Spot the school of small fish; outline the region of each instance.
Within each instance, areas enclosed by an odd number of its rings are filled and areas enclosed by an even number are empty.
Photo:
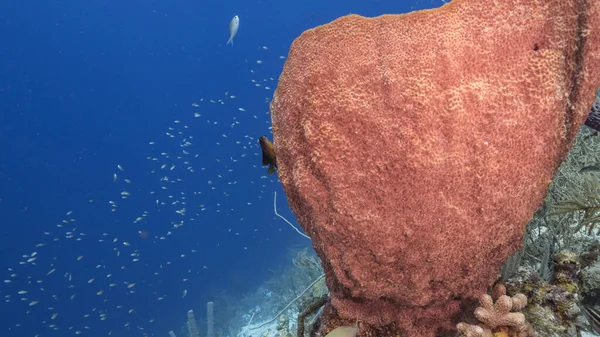
[[[217,254],[221,245],[244,252],[253,249],[238,237],[268,240],[268,234],[261,235],[251,222],[245,221],[245,215],[259,202],[269,208],[275,177],[267,175],[261,164],[261,150],[257,137],[270,129],[269,105],[278,74],[259,76],[265,63],[278,63],[270,69],[281,69],[284,56],[273,56],[266,46],[256,48],[261,58],[244,64],[250,74],[251,95],[243,102],[234,94],[224,90],[222,97],[210,98],[200,97],[180,114],[163,132],[148,142],[148,147],[140,150],[140,161],[132,155],[128,162],[114,163],[113,170],[100,177],[113,192],[111,200],[89,199],[85,210],[68,210],[60,221],[48,224],[47,230],[39,234],[39,243],[26,249],[20,261],[6,261],[0,293],[18,318],[7,328],[12,335],[26,336],[19,333],[20,329],[37,324],[40,328],[32,337],[81,335],[96,336],[152,336],[152,325],[160,319],[156,310],[134,306],[143,298],[143,302],[160,308],[170,301],[192,301],[195,292],[203,291],[193,286],[193,279],[200,277],[210,277],[211,254]],[[203,226],[219,227],[224,236],[206,246],[199,246],[187,236],[202,230]],[[240,189],[240,185],[259,192],[243,202],[229,198]],[[232,43],[239,27],[239,17],[235,16],[230,24],[230,35],[228,43]],[[180,280],[175,287],[167,292],[157,291],[166,288],[154,286],[166,280]],[[256,134],[243,134],[242,124],[264,125]],[[185,265],[186,273],[176,275],[174,265]],[[212,224],[205,221],[207,213],[221,221]],[[264,106],[264,111],[249,111],[245,106]],[[220,135],[209,141],[202,135],[208,132]],[[117,235],[109,231],[117,225],[125,234]],[[248,180],[248,170],[252,170],[252,179]],[[152,251],[159,252],[148,258]]]

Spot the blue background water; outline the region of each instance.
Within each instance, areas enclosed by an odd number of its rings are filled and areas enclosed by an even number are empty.
[[[266,168],[260,166],[259,135],[270,135],[268,105],[290,44],[304,30],[353,12],[367,17],[441,5],[440,1],[425,0],[414,3],[395,1],[179,1],[66,0],[60,1],[0,1],[0,244],[1,274],[0,293],[5,302],[0,305],[1,336],[71,336],[80,331],[83,336],[131,336],[146,335],[165,336],[182,322],[188,309],[203,310],[205,303],[221,290],[239,296],[256,288],[268,274],[268,269],[289,261],[288,248],[310,244],[273,214],[273,191],[280,191],[279,210],[293,220],[275,176],[266,177]],[[241,24],[233,46],[226,46],[229,20],[239,14]],[[121,199],[122,190],[132,193],[128,199]],[[109,199],[118,205],[113,213]],[[185,215],[174,212],[186,207]],[[142,221],[133,222],[146,211]],[[193,145],[181,147],[187,140]]]

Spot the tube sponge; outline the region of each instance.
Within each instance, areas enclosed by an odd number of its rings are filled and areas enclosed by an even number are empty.
[[[213,337],[214,317],[213,318],[214,303],[209,301],[208,303],[207,301],[207,337]]]
[[[193,310],[189,310],[187,313],[188,321],[187,319],[187,324],[189,335],[191,337],[200,337],[200,333],[195,319]]]

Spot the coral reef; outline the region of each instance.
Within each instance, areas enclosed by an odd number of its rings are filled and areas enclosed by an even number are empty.
[[[322,296],[322,297],[314,299],[312,302],[305,306],[304,310],[298,315],[297,336],[301,337],[305,337],[305,327],[306,323],[305,321],[306,317],[314,313],[318,309],[322,307],[326,302],[328,298],[327,296]]]
[[[552,273],[553,277],[548,281],[542,279],[529,267],[520,268],[516,276],[505,283],[509,293],[523,293],[528,299],[529,305],[522,311],[525,316],[539,336],[552,337],[577,336],[577,321],[580,315],[580,298],[579,293],[582,280],[577,256],[573,253],[568,251],[561,251],[553,256],[554,263]]]
[[[600,251],[600,242],[596,242],[580,255],[580,260],[582,271],[581,275],[582,281],[581,293],[582,297],[582,311],[587,320],[582,325],[600,334],[600,262],[598,262],[598,258]]]
[[[257,291],[249,294],[241,299],[232,297],[226,294],[222,294],[215,299],[216,304],[230,310],[226,312],[226,317],[221,318],[229,336],[261,336],[268,331],[273,335],[284,336],[288,334],[294,335],[297,329],[295,325],[297,316],[316,300],[329,295],[325,283],[321,263],[312,250],[304,248],[297,250],[292,250],[289,266],[276,270],[271,278],[266,281]],[[315,319],[314,313],[307,316],[305,323],[307,327],[312,326]],[[217,313],[226,311],[219,309]]]
[[[290,330],[289,323],[289,318],[285,315],[281,315],[277,324],[276,331],[274,337],[294,337]]]
[[[348,325],[358,318],[362,324],[383,327],[394,326],[403,337],[430,337],[453,329],[463,300],[480,296],[495,279],[500,266],[520,247],[524,228],[541,201],[556,169],[573,142],[573,138],[590,111],[600,72],[600,2],[577,0],[523,1],[455,0],[435,10],[368,18],[351,15],[303,33],[292,46],[271,105],[275,149],[280,177],[292,208],[322,261],[331,298],[325,319],[350,320],[334,326]]]
[[[560,166],[549,187],[543,203],[527,226],[525,235],[523,239],[523,249],[512,256],[502,269],[502,275],[504,282],[516,275],[519,266],[532,268],[543,280],[550,281],[554,262],[552,258],[556,252],[566,249],[577,252],[585,252],[579,257],[582,269],[594,263],[600,252],[600,246],[594,233],[593,217],[595,213],[590,206],[598,200],[597,196],[600,192],[597,173],[591,172],[581,173],[582,168],[593,166],[600,161],[600,138],[597,132],[586,126],[582,126],[567,157]]]

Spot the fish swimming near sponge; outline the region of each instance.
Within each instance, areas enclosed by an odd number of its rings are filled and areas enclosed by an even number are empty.
[[[275,170],[277,167],[276,160],[276,156],[273,143],[265,136],[261,136],[259,139],[259,143],[261,147],[262,153],[262,166],[270,165],[267,172],[269,174],[275,174]]]
[[[356,337],[358,332],[358,326],[354,325],[356,326],[347,326],[339,327],[335,329],[328,333],[325,337]]]

